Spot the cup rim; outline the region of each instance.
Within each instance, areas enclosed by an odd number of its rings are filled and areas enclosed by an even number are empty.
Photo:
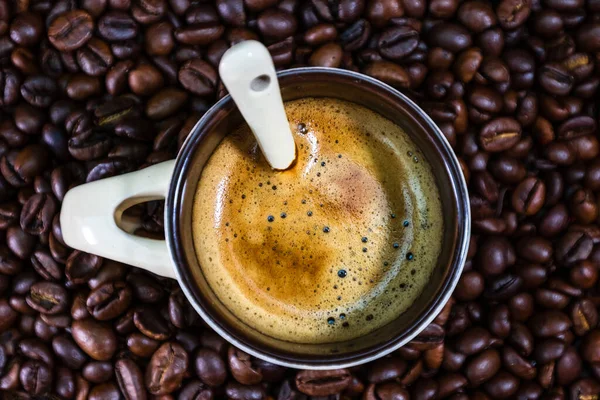
[[[228,94],[215,103],[196,123],[183,143],[176,159],[173,174],[165,202],[165,220],[166,242],[171,258],[175,275],[181,289],[196,311],[207,325],[232,345],[253,356],[284,367],[300,369],[327,370],[352,367],[373,361],[391,353],[410,342],[434,320],[449,300],[461,276],[467,257],[471,228],[471,213],[466,182],[457,157],[447,140],[439,128],[427,114],[413,101],[398,90],[383,82],[361,73],[342,69],[322,67],[302,67],[277,72],[278,79],[295,75],[304,75],[309,79],[312,74],[333,74],[357,81],[364,81],[385,91],[402,101],[413,112],[420,118],[449,156],[448,163],[453,171],[459,207],[463,214],[464,221],[458,221],[462,229],[458,231],[455,251],[457,255],[439,292],[432,300],[431,305],[422,312],[423,316],[413,323],[406,331],[411,331],[400,340],[391,340],[382,344],[379,350],[356,355],[351,360],[334,362],[326,364],[315,364],[308,361],[291,361],[269,355],[239,340],[227,332],[209,315],[205,308],[188,287],[181,270],[182,266],[176,256],[176,249],[182,245],[177,243],[174,229],[178,228],[178,218],[177,205],[182,201],[181,192],[186,180],[186,174],[182,173],[197,146],[193,143],[204,126],[215,117],[232,99]]]

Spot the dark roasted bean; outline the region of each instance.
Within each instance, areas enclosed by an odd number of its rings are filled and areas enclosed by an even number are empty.
[[[28,393],[34,395],[39,395],[48,391],[52,384],[52,372],[46,364],[40,361],[28,360],[21,367],[19,374],[21,384]]]
[[[54,352],[67,367],[74,369],[78,369],[82,367],[87,360],[86,354],[80,350],[80,349],[69,335],[64,334],[64,335],[55,336],[52,340],[52,347]]]
[[[301,392],[313,396],[326,396],[340,392],[346,388],[350,382],[350,373],[344,369],[337,369],[339,370],[317,371],[312,371],[308,370],[299,372],[296,376],[296,385]]]
[[[88,354],[93,359],[101,361],[109,360],[116,350],[117,344],[117,338],[112,328],[104,323],[97,322],[90,318],[89,319],[73,321],[71,329],[73,337],[78,346]]]
[[[155,395],[161,395],[170,393],[179,388],[188,367],[188,356],[184,349],[178,344],[174,342],[167,342],[157,349],[151,359],[146,371],[145,380],[146,386],[150,392]]]
[[[86,303],[89,313],[95,318],[99,320],[107,320],[114,319],[125,311],[131,302],[132,295],[131,290],[128,285],[122,282],[108,282],[99,286],[92,291],[87,299]]]
[[[59,16],[53,21],[48,30],[48,37],[52,44],[60,51],[72,51],[78,49],[91,39],[94,27],[94,23],[92,17],[84,11],[80,10],[73,10]]]
[[[119,387],[127,400],[138,399],[142,399],[145,397],[144,378],[142,372],[135,362],[129,359],[120,359],[115,364],[115,373]]]
[[[405,26],[398,27],[393,27],[383,32],[379,39],[378,44],[379,50],[383,56],[395,60],[397,60],[405,57],[412,53],[417,48],[419,41],[419,33],[411,27]]]
[[[166,320],[155,309],[148,307],[142,307],[135,311],[134,318],[134,324],[142,333],[151,338],[157,340],[166,340],[171,334],[170,328]]]
[[[213,350],[206,348],[202,348],[196,353],[195,360],[195,369],[196,375],[200,378],[202,382],[209,386],[214,387],[222,385],[225,381],[227,377],[227,371],[225,363],[218,353]]]
[[[110,362],[95,361],[91,361],[84,366],[82,372],[83,377],[92,383],[98,384],[108,382],[113,376],[113,367]]]
[[[98,31],[103,38],[109,41],[122,41],[135,38],[138,32],[138,27],[135,21],[126,13],[119,11],[109,11],[102,16],[98,22]]]
[[[211,65],[201,60],[191,60],[182,65],[178,74],[178,78],[183,87],[195,94],[202,96],[213,95],[216,89],[217,76],[215,71]]]
[[[27,303],[30,307],[43,314],[58,314],[64,311],[68,304],[68,293],[62,286],[56,283],[48,282],[39,282],[32,285],[30,289],[30,293],[27,297]]]

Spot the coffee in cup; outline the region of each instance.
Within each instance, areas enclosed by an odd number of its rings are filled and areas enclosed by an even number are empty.
[[[264,158],[248,126],[244,124],[225,138],[216,149],[203,169],[194,200],[192,216],[193,243],[203,274],[220,301],[238,318],[261,333],[293,343],[324,343],[344,341],[363,336],[392,321],[409,308],[426,286],[440,255],[444,230],[441,199],[432,168],[408,134],[397,125],[377,113],[357,104],[331,98],[306,98],[285,102],[285,108],[297,146],[297,159],[292,167],[284,171],[273,170]]]

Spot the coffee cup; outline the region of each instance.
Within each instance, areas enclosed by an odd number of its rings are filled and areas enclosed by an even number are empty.
[[[363,106],[390,120],[408,133],[432,168],[441,198],[444,228],[442,249],[428,284],[409,308],[391,322],[359,338],[331,343],[296,343],[275,338],[260,332],[237,317],[222,303],[209,284],[199,264],[192,238],[192,208],[197,185],[204,167],[222,140],[244,122],[230,96],[225,96],[202,117],[189,134],[176,159],[158,164],[139,171],[90,183],[73,188],[64,198],[60,221],[64,240],[70,247],[145,269],[156,274],[176,279],[191,304],[209,326],[231,343],[249,354],[273,363],[295,368],[332,369],[358,365],[386,355],[407,343],[424,329],[437,315],[448,300],[460,277],[466,258],[470,235],[470,211],[466,185],[459,163],[446,139],[430,118],[410,99],[384,83],[355,72],[325,68],[299,68],[277,74],[283,101],[312,97],[336,98]],[[165,198],[165,241],[139,237],[131,234],[136,227],[123,218],[123,211],[136,204]]]

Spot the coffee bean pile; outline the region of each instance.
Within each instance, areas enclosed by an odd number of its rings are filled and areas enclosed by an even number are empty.
[[[472,399],[597,399],[600,392],[600,329],[598,325],[600,249],[600,163],[597,125],[600,76],[600,0],[241,0],[0,0],[0,390],[7,399],[214,399]],[[407,93],[434,119],[458,155],[470,188],[473,230],[468,260],[453,300],[420,336],[392,355],[362,367],[331,371],[294,371],[263,362],[233,348],[202,323],[173,281],[66,247],[57,215],[66,191],[76,185],[132,171],[173,158],[196,121],[225,91],[218,78],[217,65],[226,48],[248,38],[264,41],[280,69],[309,65],[345,68],[369,74]],[[148,237],[163,237],[162,202],[151,202],[128,211],[142,222],[137,234]]]

